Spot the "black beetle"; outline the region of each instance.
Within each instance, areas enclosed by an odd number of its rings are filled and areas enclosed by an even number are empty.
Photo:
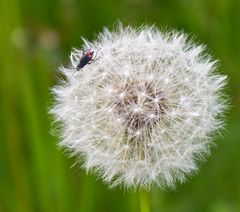
[[[93,51],[90,49],[88,50],[83,51],[82,57],[80,59],[79,63],[76,68],[77,71],[81,70],[82,68],[88,64],[91,64],[92,62],[97,60],[98,59],[100,58],[96,58],[97,54],[100,49],[97,51],[95,57],[93,58],[94,51]]]

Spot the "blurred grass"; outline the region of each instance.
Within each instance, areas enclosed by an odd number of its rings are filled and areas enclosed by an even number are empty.
[[[57,83],[56,76],[56,70],[60,63],[68,64],[68,58],[71,48],[81,46],[80,35],[90,39],[105,26],[112,26],[118,18],[125,24],[139,25],[143,22],[154,23],[158,26],[162,27],[182,29],[196,36],[197,41],[207,44],[212,55],[220,60],[220,71],[229,76],[229,85],[228,92],[232,97],[232,107],[229,113],[226,129],[223,133],[224,137],[216,139],[217,147],[213,149],[212,154],[205,163],[201,164],[200,172],[183,185],[178,185],[176,191],[164,191],[157,189],[150,193],[152,211],[211,211],[215,212],[240,211],[240,81],[240,1],[236,0],[179,0],[175,1],[139,0],[101,0],[82,1],[72,0],[35,1],[27,0],[0,0],[0,7],[0,174],[0,211],[135,211],[139,211],[138,194],[118,189],[110,190],[92,175],[86,175],[83,170],[70,169],[74,159],[68,159],[56,146],[58,140],[49,133],[51,129],[51,121],[47,113],[52,98],[49,89]]]

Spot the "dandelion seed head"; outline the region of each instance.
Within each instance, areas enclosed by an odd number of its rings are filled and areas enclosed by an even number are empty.
[[[99,173],[103,180],[112,186],[123,185],[130,187],[149,187],[155,184],[161,186],[173,187],[177,181],[184,182],[187,175],[197,170],[196,159],[200,159],[209,152],[212,133],[223,127],[222,116],[226,108],[226,101],[222,91],[226,83],[226,77],[216,73],[216,62],[204,52],[204,47],[190,42],[184,34],[176,32],[164,33],[152,26],[145,26],[139,29],[124,27],[120,24],[116,30],[111,32],[107,29],[100,33],[95,41],[91,42],[84,40],[83,49],[99,50],[98,59],[77,72],[71,68],[59,68],[66,77],[66,81],[52,89],[55,96],[55,103],[51,111],[57,121],[62,123],[61,135],[62,139],[60,145],[68,149],[72,155],[81,155],[84,159],[83,165],[87,170],[92,169]],[[70,56],[71,67],[76,67],[82,55],[82,51],[74,49]]]

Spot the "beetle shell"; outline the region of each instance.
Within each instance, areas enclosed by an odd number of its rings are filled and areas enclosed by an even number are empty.
[[[86,65],[92,60],[94,51],[88,51],[87,53],[82,56],[79,63],[76,68],[77,72],[78,71],[84,67]]]

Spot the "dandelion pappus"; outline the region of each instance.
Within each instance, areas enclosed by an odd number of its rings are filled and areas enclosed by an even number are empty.
[[[82,55],[78,64],[76,68],[74,68],[78,71],[84,68],[84,66],[87,66],[85,65],[90,64],[100,58],[96,58],[97,54],[100,49],[97,51],[95,57],[93,58],[94,53],[95,52],[90,49],[87,50],[83,51]]]

